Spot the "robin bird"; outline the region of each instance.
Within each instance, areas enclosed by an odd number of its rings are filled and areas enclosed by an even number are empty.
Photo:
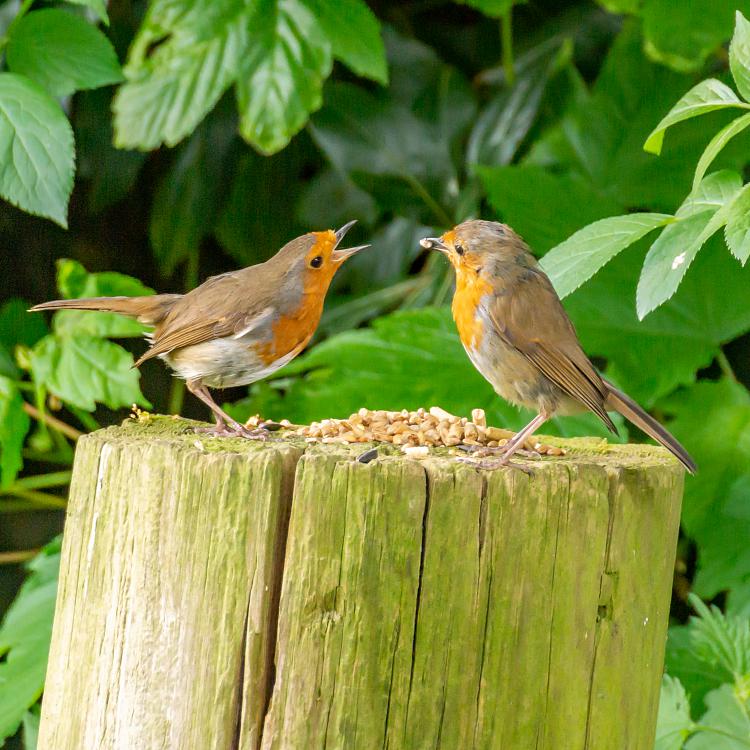
[[[188,389],[209,407],[216,417],[216,426],[210,430],[214,435],[259,438],[268,436],[264,429],[251,431],[241,425],[216,404],[208,389],[247,385],[268,376],[289,362],[303,350],[316,330],[322,313],[325,296],[334,275],[346,259],[369,245],[340,249],[339,245],[355,220],[338,229],[307,233],[289,242],[266,262],[243,269],[212,277],[188,293],[135,297],[111,297],[57,300],[33,306],[32,311],[67,309],[107,311],[130,316],[155,327],[149,337],[151,346],[135,363],[135,367],[156,356],[162,358],[186,383]]]
[[[447,256],[456,272],[456,287],[452,303],[452,312],[462,344],[473,364],[501,397],[515,404],[535,410],[538,415],[504,446],[500,458],[492,465],[505,465],[531,434],[551,417],[592,410],[615,435],[616,429],[607,411],[616,411],[674,454],[689,472],[695,473],[696,465],[683,447],[670,433],[628,396],[599,375],[581,347],[575,329],[549,279],[541,269],[525,242],[510,227],[496,222],[470,219],[437,238],[423,238],[420,243],[424,248],[437,250]]]

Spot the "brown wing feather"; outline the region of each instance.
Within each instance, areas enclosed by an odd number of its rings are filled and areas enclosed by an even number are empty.
[[[601,378],[580,346],[575,330],[548,278],[542,272],[535,269],[525,269],[524,274],[516,281],[512,295],[499,296],[494,299],[490,309],[490,316],[497,329],[509,345],[514,347],[565,393],[581,402],[597,415],[615,433],[616,429],[604,407],[607,391]]]
[[[232,272],[211,278],[179,300],[161,324],[154,331],[151,348],[140,357],[135,366],[151,358],[177,349],[202,343],[213,339],[229,337],[240,333],[255,321],[259,323],[266,312],[272,312],[273,306],[268,304],[269,294],[266,290],[274,288],[263,272],[263,266],[255,266],[236,272]],[[253,290],[258,290],[260,294],[252,295]]]

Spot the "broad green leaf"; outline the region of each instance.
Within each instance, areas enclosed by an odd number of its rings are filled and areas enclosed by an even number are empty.
[[[733,255],[744,265],[750,256],[750,188],[746,185],[739,195],[734,199],[729,207],[725,232],[725,240]]]
[[[684,742],[693,730],[694,724],[690,715],[690,704],[684,688],[678,679],[665,675],[662,681],[657,722],[656,735],[654,750],[681,750]]]
[[[5,653],[5,659],[0,665],[0,742],[15,733],[29,710],[38,700],[42,692],[46,669],[57,587],[57,572],[59,567],[60,545],[59,540],[52,540],[28,566],[30,573],[4,618],[0,631],[0,654]]]
[[[497,211],[499,218],[512,226],[529,244],[535,253],[542,254],[587,224],[617,212],[620,208],[617,203],[595,191],[589,181],[577,175],[555,175],[535,165],[514,165],[506,167],[479,168],[478,173],[483,183],[492,207]]]
[[[149,232],[151,244],[162,274],[169,277],[174,271],[175,267],[192,255],[198,253],[202,240],[212,232],[226,187],[224,177],[231,167],[228,159],[235,135],[236,121],[217,110],[209,116],[177,150],[170,169],[166,170],[157,186],[151,209]]]
[[[381,37],[379,22],[364,0],[301,0],[311,10],[331,44],[333,55],[358,75],[366,77],[383,84],[388,83],[388,72],[383,42]]]
[[[25,437],[30,425],[30,419],[23,409],[23,400],[17,388],[11,380],[0,375],[0,487],[4,488],[12,483],[23,464],[21,453]]]
[[[11,73],[0,73],[0,196],[27,212],[49,218],[67,228],[67,206],[73,184],[74,162],[74,144],[71,126],[58,104],[37,84],[25,77]]]
[[[509,164],[521,143],[528,133],[536,118],[543,95],[551,74],[560,67],[562,59],[569,58],[571,52],[569,44],[561,44],[555,39],[533,50],[533,55],[519,61],[517,75],[514,85],[510,90],[503,89],[491,99],[479,114],[472,129],[467,146],[466,163],[470,166],[479,164],[496,166]]]
[[[732,201],[738,194],[742,188],[742,179],[738,172],[730,170],[721,170],[706,177],[698,186],[683,202],[676,212],[676,217],[682,219],[708,210],[715,211]]]
[[[22,17],[18,24],[12,27],[7,47],[7,61],[9,69],[15,73],[25,75],[39,84],[55,97],[67,96],[78,90],[96,88],[122,81],[122,75],[115,51],[107,37],[81,17],[69,12],[52,8],[32,12]]]
[[[720,109],[731,107],[747,108],[747,105],[740,100],[732,89],[717,79],[706,79],[695,86],[680,99],[649,135],[644,145],[646,151],[656,154],[661,152],[665,131],[670,127],[682,121]]]
[[[115,145],[121,148],[153,149],[162,144],[173,146],[189,134],[213,107],[238,74],[241,61],[248,53],[248,28],[255,11],[255,5],[246,5],[240,0],[186,0],[178,3],[171,0],[155,0],[150,4],[145,18],[133,42],[124,71],[126,82],[120,86],[113,102]]]
[[[693,190],[698,186],[703,179],[706,172],[711,164],[728,142],[747,128],[750,123],[750,112],[735,119],[715,134],[703,152],[697,164],[693,180]]]
[[[738,90],[746,101],[750,101],[750,23],[738,9],[735,16],[735,29],[729,49],[729,58],[731,72]]]
[[[57,263],[57,284],[62,295],[67,298],[75,298],[109,296],[143,296],[153,294],[153,290],[147,287],[135,278],[114,272],[89,273],[79,262],[68,259],[59,259]],[[88,336],[120,338],[141,336],[147,329],[144,325],[133,319],[113,313],[86,311],[62,310],[54,313],[53,326],[55,333],[64,336],[84,335]]]
[[[109,25],[109,19],[107,13],[107,0],[66,0],[64,1],[74,5],[87,7],[94,11],[99,18],[107,25]]]
[[[149,407],[139,388],[139,372],[133,368],[133,356],[121,347],[107,340],[83,334],[62,337],[54,335],[46,336],[32,349],[31,360],[34,379],[62,400],[87,411],[93,411],[98,401],[113,409],[138,404]]]
[[[680,71],[696,71],[703,65],[707,57],[714,52],[731,36],[733,25],[733,16],[738,0],[692,0],[676,4],[671,0],[644,0],[641,12],[646,53],[654,59]]]
[[[551,250],[544,257],[541,264],[544,270],[548,274],[560,297],[565,297],[594,275],[599,269],[624,249],[634,243],[653,230],[672,221],[674,217],[668,215],[655,213],[637,213],[623,216],[602,219],[585,227]]]
[[[320,343],[280,372],[276,384],[283,391],[282,395],[265,385],[253,390],[255,396],[235,406],[234,414],[240,416],[260,412],[266,417],[279,418],[283,415],[293,421],[303,423],[326,417],[345,417],[363,406],[368,408],[399,409],[438,405],[456,414],[467,415],[474,407],[484,408],[490,423],[518,429],[533,416],[529,411],[521,412],[501,399],[473,366],[464,352],[448,308],[425,308],[420,310],[398,312],[375,320],[370,328],[341,333]],[[586,418],[553,420],[543,431],[560,431],[564,433],[607,435],[606,428],[592,416]]]
[[[698,252],[703,246],[726,222],[728,207],[724,206],[717,211],[706,211],[677,220],[663,231],[651,247],[645,259],[636,294],[636,304],[638,315],[641,320],[652,311],[665,302],[674,294]]]
[[[750,307],[746,303],[750,269],[741,269],[716,235],[699,255],[674,297],[642,321],[638,320],[634,304],[635,292],[646,248],[643,242],[613,260],[585,285],[566,299],[565,303],[587,353],[608,360],[607,374],[643,406],[648,407],[680,386],[693,385],[697,371],[710,365],[719,352],[719,347],[750,330]],[[705,470],[700,458],[696,455],[703,476]],[[689,489],[695,479],[685,484]]]
[[[237,87],[237,100],[240,117],[240,132],[244,138],[262,152],[268,154],[280,151],[305,124],[311,112],[319,109],[322,103],[322,84],[331,72],[332,60],[330,45],[313,13],[299,0],[260,0],[258,9],[253,19],[248,46],[243,57]]]
[[[725,508],[730,489],[745,474],[750,463],[750,394],[743,386],[725,379],[717,382],[701,381],[688,390],[661,403],[661,409],[676,416],[670,424],[670,429],[691,454],[701,468],[698,474],[686,483],[682,517],[682,525],[687,535],[697,542],[699,552],[698,571],[694,585],[695,592],[704,597],[713,597],[720,591],[739,585],[745,585],[750,577],[750,552],[746,540],[750,534],[750,522],[727,515]]]
[[[700,730],[689,739],[685,746],[686,750],[748,750],[750,746],[750,702],[748,698],[748,685],[744,683],[736,685],[726,684],[713,691],[706,696],[707,711],[700,720]]]

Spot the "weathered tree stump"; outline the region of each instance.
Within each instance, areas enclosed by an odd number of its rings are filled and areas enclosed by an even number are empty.
[[[441,748],[448,750],[578,750],[652,750],[682,488],[682,468],[660,448],[569,441],[566,457],[538,461],[532,478],[517,470],[480,471],[440,455],[420,462],[395,453],[365,465],[352,459],[364,449],[281,440],[267,443],[200,438],[185,421],[161,418],[97,432],[79,441],[64,540],[61,574],[39,741],[39,750],[345,750]]]

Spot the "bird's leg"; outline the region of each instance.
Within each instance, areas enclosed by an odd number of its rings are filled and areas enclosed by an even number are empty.
[[[481,461],[474,461],[470,459],[459,459],[460,461],[472,464],[481,468],[498,468],[504,466],[510,466],[520,468],[524,468],[518,465],[510,463],[510,459],[519,449],[530,435],[534,433],[548,418],[546,414],[542,412],[533,419],[507,443],[502,448],[502,454],[499,458]]]
[[[198,380],[193,380],[186,383],[188,390],[206,404],[212,411],[216,419],[216,425],[212,428],[195,428],[199,432],[206,432],[216,436],[229,437],[244,437],[250,439],[267,439],[268,431],[262,428],[255,430],[249,430],[231,417],[215,402],[207,388]]]

